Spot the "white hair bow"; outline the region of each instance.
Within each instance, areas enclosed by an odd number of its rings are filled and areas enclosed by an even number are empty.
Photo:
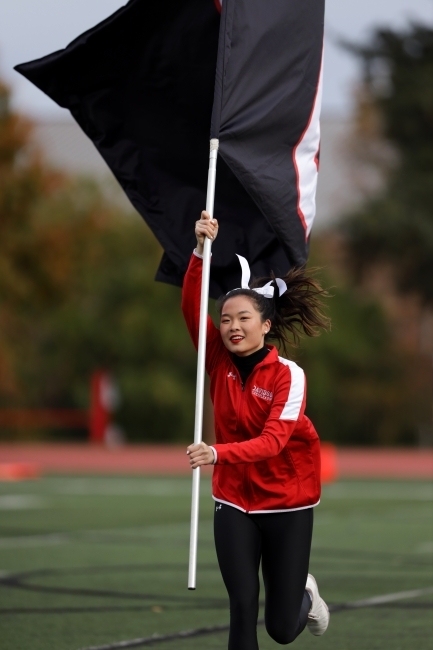
[[[248,262],[244,257],[237,255],[241,266],[242,271],[241,286],[242,289],[250,289],[249,284],[251,273],[250,268]],[[251,289],[254,291],[262,295],[267,298],[273,298],[274,294],[274,287],[272,286],[273,280],[271,280],[262,287]],[[287,286],[285,282],[280,278],[275,278],[275,282],[278,287],[280,296],[287,290]]]

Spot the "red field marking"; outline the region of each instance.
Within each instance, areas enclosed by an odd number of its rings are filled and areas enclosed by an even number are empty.
[[[12,463],[0,463],[0,481],[18,481],[35,479],[40,478],[41,472],[40,467],[33,463],[14,462]]]
[[[340,477],[372,477],[395,478],[428,479],[433,479],[433,449],[386,449],[344,448],[338,450],[338,462]]]
[[[187,475],[191,473],[186,453],[186,446],[139,445],[135,446],[129,445],[110,449],[102,446],[82,444],[0,444],[0,464],[19,463],[30,463],[39,467],[42,473],[111,474],[126,474],[145,475],[166,474]],[[433,450],[403,449],[337,449],[337,466],[338,478],[397,478],[426,479],[433,478]],[[209,476],[212,472],[212,466],[203,467],[203,472]]]
[[[62,444],[44,445],[27,445],[0,445],[0,463],[11,462],[31,462],[40,466],[43,473],[65,473],[140,474],[187,474],[191,472],[186,452],[186,446],[154,446],[150,445],[124,446],[110,449],[102,446],[85,444],[77,445]],[[211,467],[203,470],[211,473]]]

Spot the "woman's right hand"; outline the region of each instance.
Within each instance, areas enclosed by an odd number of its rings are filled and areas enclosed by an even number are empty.
[[[213,241],[216,239],[218,232],[218,223],[216,219],[211,219],[210,215],[206,211],[202,211],[200,220],[196,221],[195,228],[195,233],[197,240],[196,252],[200,255],[203,255],[203,249],[204,245],[205,237],[207,237]]]

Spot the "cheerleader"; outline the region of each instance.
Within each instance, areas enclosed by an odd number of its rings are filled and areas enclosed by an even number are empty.
[[[320,595],[314,577],[308,573],[313,524],[313,510],[320,500],[320,442],[314,426],[305,414],[306,386],[304,372],[295,362],[280,356],[269,340],[275,340],[287,356],[288,346],[298,343],[300,333],[315,337],[318,328],[328,329],[329,321],[322,311],[322,297],[327,294],[304,269],[293,269],[283,278],[263,278],[249,284],[250,275],[247,261],[239,256],[242,269],[242,285],[218,299],[219,330],[208,317],[206,369],[210,377],[210,391],[214,407],[216,444],[209,446],[204,443],[190,445],[187,450],[191,467],[213,464],[214,534],[218,562],[230,601],[230,617],[229,650],[258,650],[257,623],[259,604],[259,567],[261,563],[265,594],[265,623],[268,634],[279,644],[290,644],[307,627],[312,634],[319,636],[326,631],[329,621],[328,607]],[[181,307],[195,347],[198,341],[203,244],[206,236],[215,240],[219,224],[203,211],[195,227],[197,242],[184,281]]]

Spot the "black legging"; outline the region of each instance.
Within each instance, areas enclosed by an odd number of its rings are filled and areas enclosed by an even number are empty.
[[[258,650],[257,627],[259,592],[259,567],[261,559],[265,593],[265,621],[267,632],[279,644],[289,644],[302,632],[306,624],[311,601],[305,587],[308,571],[313,523],[313,508],[283,513],[263,514],[247,514],[231,506],[215,503],[214,530],[216,550],[221,573],[230,598],[230,630],[228,650]]]

